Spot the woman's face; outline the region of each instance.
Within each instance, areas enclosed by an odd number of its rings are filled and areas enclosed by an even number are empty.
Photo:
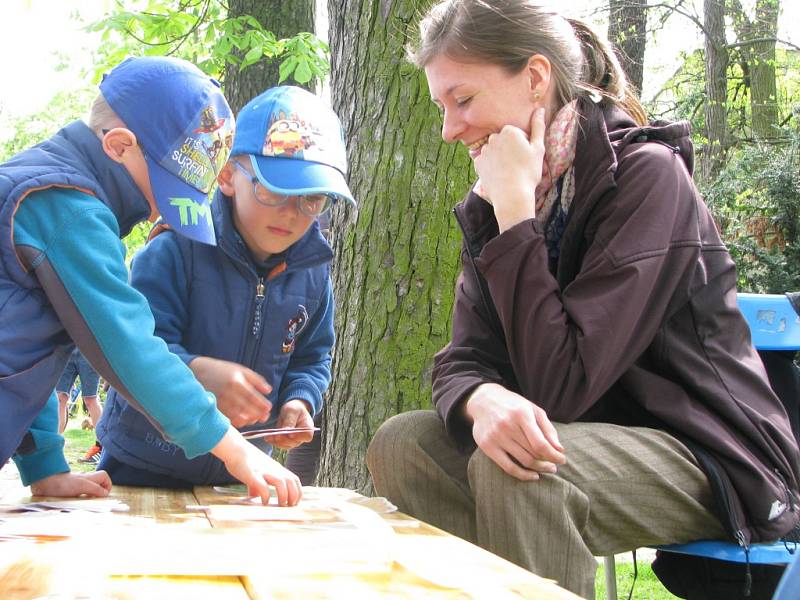
[[[545,79],[531,60],[530,66],[512,75],[502,66],[484,62],[460,62],[444,54],[438,54],[425,66],[425,70],[432,100],[443,113],[442,138],[449,143],[459,141],[467,146],[473,159],[480,154],[480,149],[490,134],[498,132],[506,125],[516,126],[530,136],[530,122],[534,110],[543,105],[539,98],[545,95],[549,76],[549,62]]]

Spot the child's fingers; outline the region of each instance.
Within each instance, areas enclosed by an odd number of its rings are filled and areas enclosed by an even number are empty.
[[[86,495],[96,497],[104,497],[108,496],[110,488],[106,488],[88,478],[84,477],[78,481],[76,493],[73,495]]]
[[[272,409],[272,403],[261,394],[257,388],[250,387],[243,390],[246,401],[248,404],[248,410],[244,411],[244,416],[251,416],[256,419],[254,422],[266,421]]]
[[[307,432],[299,432],[288,436],[295,446],[301,444],[306,443],[311,441],[313,437],[313,432],[309,431]]]
[[[264,395],[268,395],[272,391],[272,387],[262,375],[250,369],[244,369],[245,378],[254,388]]]
[[[269,504],[270,494],[269,486],[265,483],[263,479],[257,478],[247,484],[248,492],[248,496],[253,497],[260,497],[263,505],[265,506]]]
[[[103,470],[92,472],[87,474],[87,477],[99,485],[106,490],[110,491],[112,487],[112,482],[107,472]]]
[[[272,478],[267,479],[275,488],[279,506],[288,506],[289,493],[287,487],[287,482],[283,479],[279,477]]]
[[[289,487],[289,496],[288,500],[290,506],[294,506],[298,504],[302,496],[302,485],[299,479],[294,475]]]

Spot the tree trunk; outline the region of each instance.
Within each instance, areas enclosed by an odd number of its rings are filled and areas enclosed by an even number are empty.
[[[293,0],[289,2],[282,0],[228,0],[229,16],[233,17],[251,15],[278,39],[291,37],[300,32],[314,32],[314,0]],[[238,64],[228,66],[225,79],[225,94],[235,115],[250,100],[269,88],[279,84],[279,59],[263,59],[240,72]],[[313,91],[313,81],[311,81],[308,88]],[[297,82],[286,82],[297,86]]]
[[[333,107],[342,120],[348,145],[349,184],[358,202],[358,211],[336,206],[331,223],[335,254],[333,267],[337,339],[333,363],[333,379],[326,405],[319,484],[349,487],[369,494],[372,489],[365,463],[366,447],[377,428],[391,415],[412,409],[430,407],[430,375],[433,354],[448,342],[461,236],[450,209],[468,189],[474,177],[464,147],[443,145],[440,135],[441,119],[430,100],[424,74],[405,61],[404,44],[421,11],[430,3],[423,0],[329,0],[329,38],[331,42],[331,90]]]
[[[647,0],[609,0],[609,14],[608,37],[615,44],[618,56],[631,85],[636,89],[637,93],[641,93],[643,82],[643,69],[646,44]]]
[[[752,127],[754,138],[765,139],[775,138],[778,133],[776,127],[779,123],[775,64],[776,58],[775,50],[778,18],[780,11],[780,0],[756,0],[755,18],[750,20],[743,9],[739,0],[731,0],[730,4],[733,21],[739,42],[743,44],[741,50],[748,67]]]
[[[725,33],[725,11],[724,0],[704,0],[706,102],[704,107],[706,144],[703,150],[700,173],[701,181],[712,182],[719,173],[724,163],[726,150],[727,128],[727,79],[728,55]]]

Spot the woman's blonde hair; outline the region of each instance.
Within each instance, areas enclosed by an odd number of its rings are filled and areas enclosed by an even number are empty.
[[[595,32],[590,25],[578,19],[569,19],[526,0],[445,0],[433,6],[419,24],[419,40],[408,48],[409,59],[421,69],[439,53],[469,61],[482,61],[503,66],[515,74],[525,68],[531,55],[540,54],[550,59],[558,109],[580,95],[595,95],[620,106],[640,124],[647,123],[646,115],[621,66],[609,41]]]

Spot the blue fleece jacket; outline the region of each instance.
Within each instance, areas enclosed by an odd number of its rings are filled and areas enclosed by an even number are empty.
[[[273,406],[269,421],[245,429],[273,426],[283,404],[290,399],[304,399],[317,414],[330,379],[330,353],[334,340],[333,317],[334,306],[329,271],[332,252],[315,222],[303,237],[282,254],[270,257],[265,264],[256,263],[236,230],[231,215],[231,199],[218,191],[212,206],[218,246],[199,244],[169,231],[157,235],[133,258],[131,284],[147,297],[156,320],[156,332],[186,364],[201,355],[238,363],[260,373],[273,387],[268,398]],[[97,434],[104,447],[115,459],[135,467],[199,485],[226,483],[230,478],[222,463],[212,455],[189,459],[181,449],[160,435],[147,420],[129,406],[123,395],[111,390]],[[169,395],[162,400],[178,409],[183,405],[182,397]]]
[[[193,456],[207,452],[219,442],[230,423],[216,408],[215,399],[198,384],[190,370],[153,334],[154,322],[145,298],[128,284],[124,245],[118,239],[149,214],[149,205],[124,168],[107,157],[96,135],[81,121],[65,127],[50,140],[17,156],[0,167],[0,389],[3,417],[0,421],[0,465],[13,453],[25,484],[68,470],[62,451],[63,441],[57,431],[56,402],[52,392],[75,342],[103,378],[122,390],[162,431]],[[166,394],[184,398],[180,408],[161,401]]]

